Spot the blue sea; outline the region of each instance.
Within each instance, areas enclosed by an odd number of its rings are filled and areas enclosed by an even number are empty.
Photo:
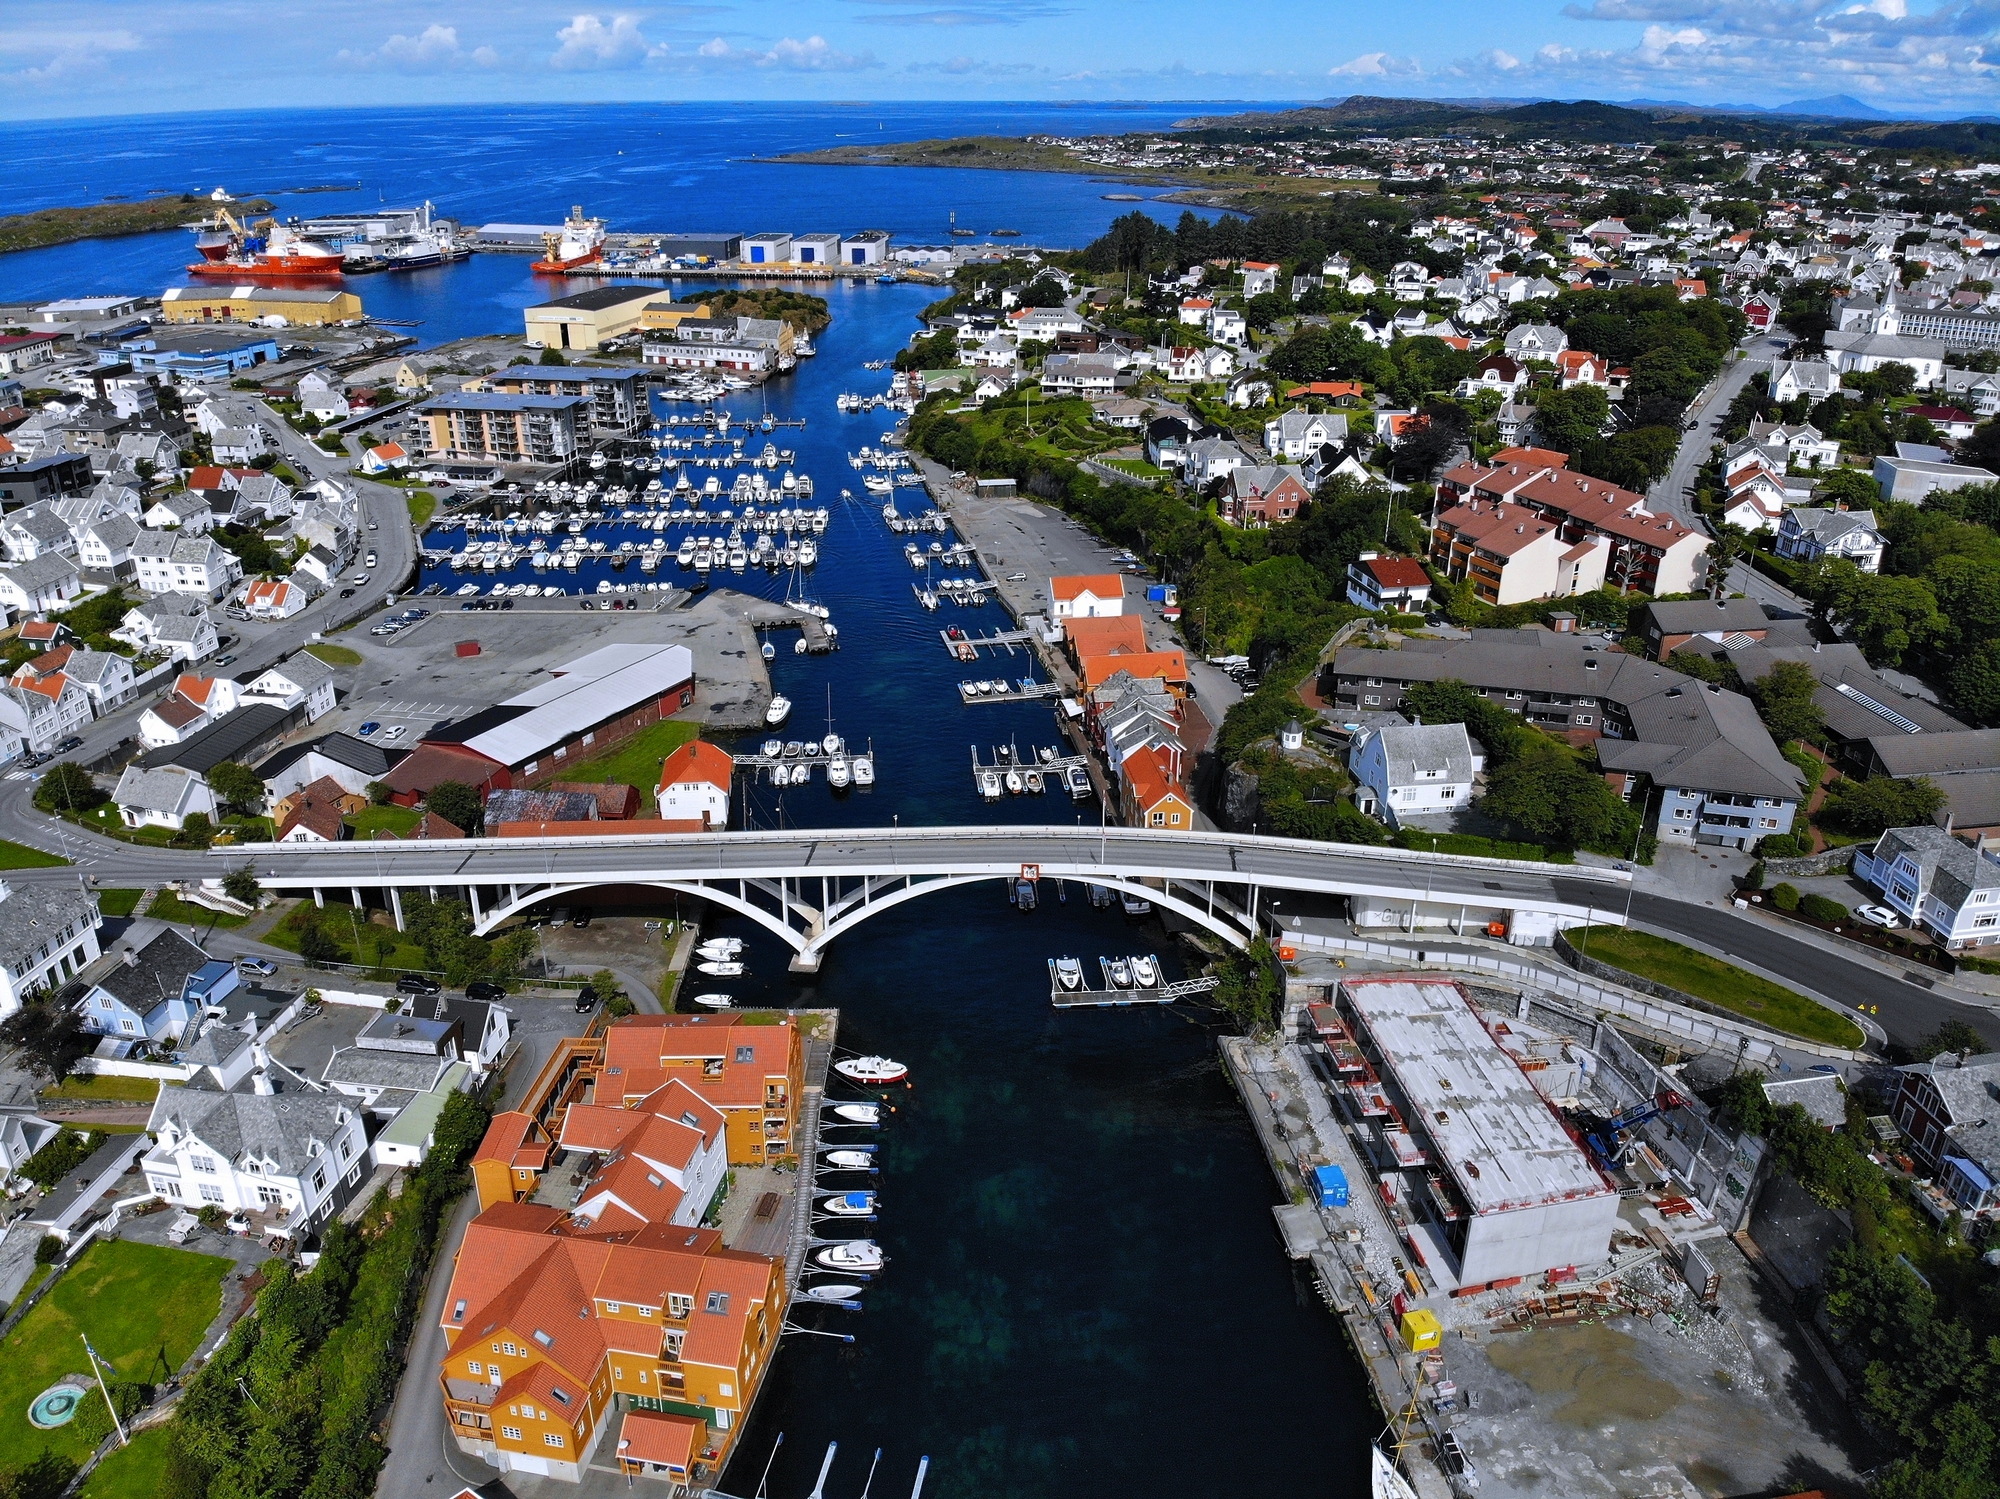
[[[780,943],[748,920],[720,913],[706,929],[745,938],[750,976],[732,982],[739,1002],[838,1006],[843,1047],[898,1056],[914,1070],[881,1143],[877,1237],[891,1260],[858,1312],[795,1307],[796,1323],[856,1340],[790,1334],[721,1487],[750,1495],[782,1432],[768,1492],[803,1499],[829,1441],[841,1444],[829,1494],[859,1494],[875,1447],[885,1449],[876,1487],[900,1495],[928,1454],[927,1496],[960,1499],[1102,1499],[1107,1493],[1356,1497],[1366,1491],[1365,1444],[1378,1425],[1359,1370],[1305,1273],[1284,1260],[1270,1213],[1276,1190],[1242,1106],[1218,1064],[1215,1016],[1194,1006],[1057,1013],[1049,1003],[1048,957],[1159,953],[1171,978],[1185,971],[1179,946],[1158,924],[1091,907],[1083,887],[1043,888],[1038,910],[1016,911],[998,882],[946,890],[895,906],[837,941],[816,977],[791,979]],[[756,165],[744,157],[847,140],[1040,131],[1086,133],[1171,124],[1191,106],[626,106],[240,115],[15,127],[0,132],[0,179],[16,207],[221,184],[300,214],[427,198],[467,222],[556,220],[575,202],[622,230],[889,229],[902,242],[943,242],[948,219],[1053,245],[1082,245],[1133,204],[1103,201],[1117,184],[1058,174]],[[969,761],[1061,742],[1050,703],[963,704],[960,678],[1029,675],[1026,655],[961,666],[946,656],[938,631],[1002,629],[1002,607],[919,607],[913,569],[845,455],[882,439],[887,417],[835,411],[840,390],[879,391],[887,376],[861,368],[904,343],[934,289],[849,282],[808,288],[830,299],[834,322],[796,372],[727,402],[734,416],[806,420],[772,434],[831,515],[811,575],[714,573],[711,582],[779,598],[800,589],[829,608],[843,647],[829,656],[794,655],[792,634],[775,635],[774,686],[796,703],[785,739],[836,731],[877,757],[872,791],[738,782],[739,819],[758,827],[1097,821],[1098,808],[1054,792],[981,803]],[[435,271],[355,280],[371,312],[420,320],[423,343],[520,328],[519,307],[549,295],[520,256],[490,255]],[[168,233],[0,257],[0,299],[160,289],[191,255],[188,235]],[[600,580],[689,582],[670,558],[656,575],[591,562],[574,574],[518,568],[508,579],[594,590]],[[672,898],[606,891],[599,915],[671,914]],[[591,539],[651,539],[632,523],[605,522]],[[359,181],[347,192],[299,194],[286,189]],[[428,546],[461,547],[463,531],[439,529]],[[906,514],[926,507],[922,490],[896,494]],[[462,587],[462,576],[433,567],[425,579]],[[467,1478],[490,1476],[454,1455]]]

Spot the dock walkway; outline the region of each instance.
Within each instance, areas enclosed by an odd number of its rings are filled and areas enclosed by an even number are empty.
[[[808,1038],[805,1062],[806,1084],[794,1142],[798,1161],[798,1175],[790,1237],[785,1256],[787,1295],[798,1285],[812,1232],[820,1113],[824,1102],[825,1082],[834,1051],[838,1027],[838,1012],[823,1012],[826,1017],[826,1033]]]

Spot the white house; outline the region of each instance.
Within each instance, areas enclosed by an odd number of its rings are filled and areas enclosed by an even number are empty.
[[[1774,401],[1788,402],[1801,395],[1809,396],[1816,402],[1836,393],[1840,386],[1839,371],[1830,363],[1820,360],[1777,361],[1773,368],[1769,382],[1769,393]]]
[[[115,653],[75,648],[61,667],[62,674],[85,692],[96,715],[102,716],[118,708],[131,699],[135,692],[135,676],[129,659]]]
[[[52,553],[29,561],[0,567],[0,604],[22,615],[36,614],[62,609],[83,590],[79,569],[67,556]]]
[[[695,739],[672,752],[663,761],[657,791],[659,814],[663,820],[696,823],[704,830],[727,830],[734,764],[729,755],[714,744]]]
[[[267,702],[288,710],[304,704],[308,721],[316,720],[335,707],[335,675],[332,668],[302,650],[260,674],[241,689],[241,703]]]
[[[1958,950],[2000,943],[2000,860],[1967,844],[1940,827],[1925,825],[1887,830],[1872,848],[1856,854],[1854,875],[1881,893],[1887,905],[1932,933],[1947,949]]]
[[[261,424],[253,423],[247,426],[220,428],[213,433],[211,445],[214,459],[219,465],[246,466],[272,449],[270,437]]]
[[[179,766],[165,766],[149,770],[133,765],[126,768],[112,796],[124,825],[133,829],[151,825],[181,831],[188,816],[198,813],[214,820],[218,805],[203,776]]]
[[[1110,617],[1122,615],[1123,593],[1123,576],[1118,574],[1057,576],[1050,578],[1048,594],[1053,619]]]
[[[1840,454],[1839,440],[1827,437],[1809,423],[1787,425],[1775,423],[1752,422],[1749,429],[1748,440],[1761,446],[1784,446],[1790,465],[1805,468],[1829,467],[1838,463]]]
[[[217,636],[203,599],[169,594],[132,609],[110,636],[143,651],[164,651],[173,659],[194,661],[204,658],[217,650]]]
[[[1886,543],[1873,512],[1794,507],[1785,509],[1777,527],[1776,549],[1781,557],[1799,561],[1811,561],[1823,556],[1843,557],[1854,562],[1865,573],[1878,573]]]
[[[1562,329],[1553,325],[1522,324],[1508,331],[1503,344],[1504,352],[1511,358],[1522,361],[1535,359],[1552,362],[1569,347],[1567,336]]]
[[[243,598],[243,607],[256,619],[283,619],[303,610],[309,602],[305,586],[288,581],[278,580],[257,580],[249,583]]]
[[[1221,343],[1241,346],[1247,338],[1247,323],[1242,313],[1232,309],[1216,308],[1210,310],[1207,322],[1207,330],[1210,337]]]
[[[1264,445],[1270,456],[1295,462],[1301,461],[1328,444],[1339,445],[1347,441],[1348,425],[1345,415],[1311,412],[1294,408],[1265,423]]]
[[[18,563],[57,553],[70,554],[75,551],[75,541],[70,527],[52,506],[36,505],[16,511],[0,523],[0,546],[4,546],[7,561]]]
[[[1359,783],[1356,803],[1394,828],[1412,817],[1448,813],[1470,804],[1474,779],[1483,768],[1483,754],[1476,751],[1462,723],[1364,729],[1356,735],[1349,752],[1349,769]]]
[[[135,569],[132,548],[141,532],[138,522],[130,515],[114,514],[84,525],[77,533],[77,561],[83,569],[110,574],[130,573]]]
[[[205,498],[191,491],[172,491],[161,495],[144,511],[140,518],[146,527],[157,530],[177,529],[186,532],[206,532],[213,523],[212,513]]]
[[[37,753],[47,754],[53,751],[56,744],[85,728],[92,720],[91,698],[85,690],[59,672],[34,682],[21,678],[0,687],[0,692],[13,700],[25,721],[23,736],[29,748]]]
[[[153,594],[176,593],[218,601],[243,577],[240,559],[207,536],[146,531],[135,540],[131,548],[139,588]]]
[[[94,894],[59,885],[14,885],[0,877],[0,1016],[19,1010],[25,996],[46,988],[58,988],[101,955],[98,933],[102,921]]]
[[[334,1216],[361,1179],[368,1151],[363,1112],[350,1100],[274,1079],[260,1066],[255,1092],[217,1092],[170,1086],[162,1089],[147,1128],[157,1141],[140,1162],[153,1192],[195,1211],[206,1206],[278,1216],[274,1227],[286,1234],[302,1233]]]
[[[1243,280],[1243,294],[1246,299],[1277,290],[1281,266],[1276,264],[1253,261],[1245,261],[1242,268]]]

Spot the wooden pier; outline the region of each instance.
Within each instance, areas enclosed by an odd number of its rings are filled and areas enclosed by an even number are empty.
[[[1025,630],[1001,631],[976,636],[963,634],[957,638],[952,637],[948,630],[940,630],[940,637],[949,656],[961,662],[970,662],[978,659],[978,652],[983,649],[996,650],[1005,649],[1010,656],[1016,653],[1016,647],[1029,647],[1031,652],[1032,632]]]
[[[1036,794],[1025,787],[1025,772],[1037,771],[1044,782],[1043,790],[1070,796],[1072,800],[1085,800],[1074,795],[1064,783],[1070,766],[1082,766],[1088,776],[1088,758],[1079,754],[1057,755],[1053,759],[1043,760],[1032,754],[1025,758],[1010,750],[1012,758],[1001,759],[999,747],[995,747],[995,760],[991,763],[982,763],[977,747],[971,749],[973,783],[975,792],[982,796],[986,794],[981,784],[984,776],[990,773],[997,777],[1002,788],[1001,795],[1009,794],[1004,790],[1006,776],[1011,771],[1022,773],[1024,784],[1021,795]]]
[[[1100,966],[1105,972],[1106,989],[1096,990],[1085,987],[1072,990],[1063,987],[1057,975],[1055,959],[1049,960],[1052,1005],[1059,1009],[1086,1008],[1114,1008],[1144,1005],[1169,1005],[1180,999],[1212,991],[1219,983],[1219,977],[1204,976],[1151,986],[1130,985],[1122,988],[1113,985],[1109,976],[1109,959],[1099,957]]]
[[[980,703],[1001,703],[1037,700],[1060,696],[1063,690],[1060,685],[1052,682],[1032,682],[1024,678],[1020,683],[1010,683],[1006,691],[982,693],[967,691],[967,684],[961,683],[959,689],[962,702],[967,704]]]

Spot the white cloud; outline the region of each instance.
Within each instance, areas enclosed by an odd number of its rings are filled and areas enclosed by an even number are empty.
[[[805,72],[839,72],[864,70],[878,66],[872,53],[848,54],[832,48],[823,37],[816,34],[802,41],[786,36],[761,52],[754,47],[736,47],[718,36],[696,49],[696,55],[710,65],[719,66]]]
[[[19,60],[23,65],[0,76],[23,83],[55,82],[100,68],[110,55],[141,50],[146,45],[137,34],[122,28],[93,31],[60,31],[10,27],[0,29],[0,57]]]
[[[1383,50],[1360,55],[1329,70],[1329,76],[1372,78],[1413,78],[1422,76],[1424,69],[1415,57],[1397,57]]]
[[[649,60],[668,56],[668,50],[664,45],[655,47],[642,34],[637,17],[622,14],[611,17],[609,23],[595,14],[578,14],[558,32],[558,49],[550,58],[551,65],[560,70],[607,70],[637,67]]]
[[[334,60],[345,66],[425,73],[469,65],[491,68],[499,62],[498,53],[491,46],[481,46],[468,51],[462,47],[456,27],[433,22],[415,37],[397,33],[371,52],[341,49]]]

